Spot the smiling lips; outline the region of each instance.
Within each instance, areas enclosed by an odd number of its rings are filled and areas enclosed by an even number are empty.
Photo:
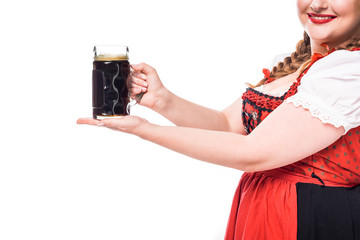
[[[317,24],[324,24],[330,22],[336,18],[336,16],[332,15],[320,14],[312,13],[308,13],[308,17],[312,23]]]

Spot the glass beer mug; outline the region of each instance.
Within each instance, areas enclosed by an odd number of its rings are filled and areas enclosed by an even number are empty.
[[[119,117],[130,114],[130,107],[132,104],[130,100],[128,87],[127,86],[127,79],[130,73],[130,67],[128,55],[129,51],[127,46],[103,46],[94,46],[94,56],[92,76],[92,96],[93,118],[98,119],[114,117]]]

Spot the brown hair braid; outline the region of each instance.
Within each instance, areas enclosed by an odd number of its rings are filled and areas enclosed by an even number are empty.
[[[285,76],[295,72],[303,65],[306,61],[310,59],[311,55],[310,39],[307,33],[305,31],[303,39],[298,42],[296,46],[296,51],[292,53],[289,57],[287,57],[282,61],[284,62],[280,62],[275,66],[274,66],[270,73],[270,78],[277,79]],[[254,86],[254,85],[249,84],[250,87],[254,88],[262,85],[266,82],[267,78],[263,78],[263,79]]]
[[[310,38],[306,32],[303,33],[303,39],[299,41],[296,47],[296,51],[291,54],[290,56],[285,58],[283,62],[279,62],[276,66],[274,66],[270,73],[270,78],[277,79],[285,76],[295,72],[300,68],[305,69],[311,59],[311,53]],[[360,35],[351,41],[346,47],[340,47],[336,50],[345,49],[360,48]],[[252,88],[254,88],[262,85],[266,83],[267,78],[265,77],[255,85],[247,84]]]
[[[360,46],[360,36],[356,37],[344,48],[341,47],[337,48],[337,50],[346,49],[348,50],[354,48],[359,48]]]

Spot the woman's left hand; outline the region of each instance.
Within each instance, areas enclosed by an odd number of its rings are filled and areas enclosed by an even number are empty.
[[[106,127],[115,130],[136,135],[137,134],[141,132],[140,128],[150,123],[148,121],[142,118],[135,116],[128,115],[130,116],[125,116],[120,118],[108,119],[97,120],[92,118],[81,118],[77,120],[77,124],[84,124],[96,126],[101,127]]]

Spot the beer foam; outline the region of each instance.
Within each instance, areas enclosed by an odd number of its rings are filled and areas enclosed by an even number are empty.
[[[102,55],[98,55],[94,57],[94,60],[99,61],[120,61],[129,60],[128,56],[126,55],[117,55],[113,54],[115,55],[109,54],[100,54]]]

